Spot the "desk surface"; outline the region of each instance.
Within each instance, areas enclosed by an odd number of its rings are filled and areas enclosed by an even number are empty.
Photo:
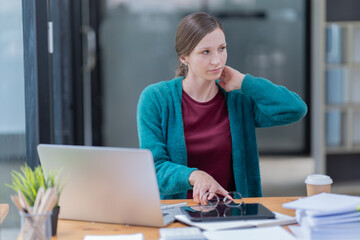
[[[106,235],[129,234],[139,233],[140,232],[144,234],[145,240],[159,240],[159,235],[158,228],[134,226],[115,224],[96,223],[80,221],[59,220],[58,227],[58,231],[57,236],[52,238],[54,240],[82,240],[85,235]],[[266,197],[262,198],[246,198],[243,200],[247,203],[261,203],[265,206],[271,210],[291,216],[295,216],[295,212],[296,211],[282,208],[282,204],[291,201],[298,199],[300,197]],[[177,203],[184,202],[184,200],[165,200],[161,203],[168,204],[172,204]],[[177,222],[176,222],[169,225],[168,227],[183,227],[187,225]],[[187,200],[189,206],[196,204],[191,200]]]
[[[9,205],[7,204],[0,204],[0,224],[1,224],[7,215],[9,211]]]

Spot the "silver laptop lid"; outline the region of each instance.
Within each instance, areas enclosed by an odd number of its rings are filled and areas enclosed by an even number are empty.
[[[60,212],[59,218],[67,219],[126,224],[160,227],[164,225],[160,204],[160,199],[155,170],[152,155],[149,150],[139,149],[100,147],[57,145],[39,144],[38,150],[40,161],[44,170],[61,170],[61,176],[65,185],[59,200]]]

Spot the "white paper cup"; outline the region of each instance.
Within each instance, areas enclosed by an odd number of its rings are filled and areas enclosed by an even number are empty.
[[[309,175],[305,180],[307,191],[307,196],[311,196],[322,192],[330,193],[331,191],[331,185],[333,182],[333,181],[329,176],[320,174],[312,174],[314,175]]]

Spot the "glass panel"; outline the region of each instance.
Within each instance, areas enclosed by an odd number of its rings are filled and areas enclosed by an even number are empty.
[[[348,68],[333,67],[326,70],[326,104],[330,105],[333,104],[344,104],[349,102],[348,85],[349,81],[348,80],[348,72],[349,72]]]
[[[353,126],[352,130],[353,140],[353,144],[357,146],[360,146],[360,111],[355,111],[353,115]]]
[[[305,98],[305,1],[268,0],[219,0],[197,1],[190,0],[184,1],[175,0],[169,1],[149,1],[107,0],[105,6],[104,20],[100,23],[100,38],[104,102],[103,109],[103,129],[104,145],[127,147],[137,147],[136,110],[138,98],[141,92],[147,85],[161,81],[172,79],[175,75],[176,61],[176,53],[174,49],[174,44],[176,29],[179,22],[184,16],[196,11],[207,11],[219,18],[225,30],[228,49],[228,65],[236,68],[243,72],[267,78],[277,84],[283,85]],[[305,121],[288,126],[269,129],[261,129],[257,131],[259,149],[269,151],[301,151],[305,144]]]
[[[345,133],[346,130],[345,127],[346,122],[345,115],[341,110],[335,109],[333,109],[326,112],[326,143],[328,147],[339,147],[344,145]]]
[[[326,62],[329,64],[341,64],[346,63],[347,55],[347,28],[341,27],[340,25],[336,24],[330,24],[326,29]]]
[[[360,69],[358,69],[353,68],[350,72],[350,80],[352,85],[351,90],[351,99],[352,103],[354,103],[359,104],[360,102],[360,91],[359,93],[360,85]]]
[[[353,41],[352,39],[353,47],[353,62],[357,64],[360,64],[360,27],[354,27],[353,34]]]
[[[0,121],[0,204],[5,203],[10,204],[10,210],[8,215],[1,225],[1,239],[16,239],[19,233],[20,221],[20,217],[14,206],[10,201],[10,196],[13,192],[3,184],[11,182],[10,172],[14,169],[18,170],[20,165],[22,165],[25,161],[26,148],[25,143],[25,115],[23,61],[23,46],[22,23],[22,0],[16,0],[10,1],[4,0],[0,0],[0,110],[1,114]]]

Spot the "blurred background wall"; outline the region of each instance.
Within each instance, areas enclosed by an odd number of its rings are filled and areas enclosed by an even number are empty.
[[[22,11],[21,0],[8,1],[4,0],[0,0],[0,203],[10,203],[10,198],[11,190],[5,186],[5,183],[10,183],[11,178],[10,174],[11,170],[18,170],[20,165],[25,163],[26,152],[25,135],[25,101],[24,80],[23,47]],[[18,234],[20,218],[18,213],[11,204],[10,205],[10,211],[6,219],[2,224],[2,239],[16,239],[9,235],[9,232],[14,232]]]
[[[118,146],[138,147],[136,124],[136,107],[138,98],[142,90],[149,84],[172,79],[176,68],[176,53],[174,49],[175,36],[177,25],[184,16],[192,12],[201,11],[206,11],[219,18],[223,25],[226,36],[228,55],[227,64],[242,72],[270,79],[274,83],[282,85],[297,93],[309,104],[307,88],[306,47],[306,1],[266,0],[243,0],[175,1],[121,1],[108,0],[103,2],[103,18],[100,24],[99,38],[100,42],[103,96],[103,145]],[[292,125],[265,129],[258,129],[257,133],[260,152],[270,154],[297,153],[309,154],[309,127],[304,120]]]

